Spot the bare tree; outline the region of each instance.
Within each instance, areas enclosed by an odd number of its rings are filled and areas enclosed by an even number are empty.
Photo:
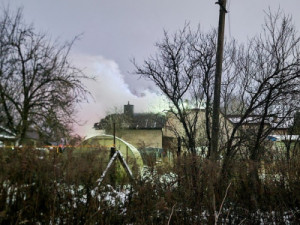
[[[300,39],[290,17],[285,15],[280,11],[274,13],[266,12],[266,18],[262,33],[258,36],[253,38],[245,45],[237,45],[233,42],[226,43],[224,55],[224,70],[222,79],[221,100],[222,111],[225,117],[235,110],[240,116],[233,126],[229,120],[224,121],[224,132],[220,137],[225,137],[217,153],[218,159],[222,158],[222,173],[220,177],[230,176],[230,165],[235,159],[244,157],[254,165],[250,174],[254,192],[259,193],[255,187],[259,180],[258,173],[261,161],[267,149],[266,138],[275,128],[280,126],[299,109],[300,50],[299,45]],[[206,140],[210,143],[211,131],[211,107],[213,75],[215,71],[216,33],[201,34],[200,32],[192,33],[187,27],[171,36],[165,33],[163,41],[157,44],[158,54],[146,60],[142,66],[136,65],[136,73],[153,81],[171,102],[171,112],[183,126],[188,149],[195,154],[199,113],[192,112],[191,107],[186,107],[185,101],[196,102],[195,106],[204,100],[206,104],[205,112],[206,116]],[[255,127],[244,126],[252,120],[256,123]]]
[[[259,172],[260,163],[263,158],[266,148],[265,142],[267,137],[274,129],[282,124],[298,110],[300,105],[298,100],[300,96],[299,88],[300,70],[300,39],[292,22],[291,17],[285,15],[280,11],[274,13],[266,12],[266,18],[262,34],[251,39],[246,46],[240,46],[234,67],[232,82],[230,92],[223,91],[223,96],[227,95],[227,100],[229,95],[234,96],[238,99],[241,114],[233,129],[230,133],[225,152],[220,154],[224,155],[223,166],[223,171],[228,171],[229,164],[239,151],[245,153],[253,166],[250,174],[250,178],[254,195],[258,194]],[[244,124],[253,122],[257,125],[251,129]],[[224,105],[228,107],[228,102],[224,97]],[[256,197],[252,195],[253,204],[255,201]],[[276,123],[273,119],[276,118]]]
[[[205,146],[209,147],[208,148],[208,157],[210,156],[211,150],[210,151],[211,143],[212,109],[214,89],[214,84],[216,64],[216,48],[217,34],[216,30],[212,30],[212,31],[205,34],[202,33],[198,30],[191,39],[190,43],[192,47],[190,53],[193,63],[197,65],[197,72],[194,80],[192,84],[191,90],[192,96],[200,101],[204,102],[205,108],[205,127],[199,128],[205,130],[206,135],[204,137],[206,140]],[[236,42],[232,39],[225,42],[225,47],[223,59],[223,71],[224,77],[222,81],[223,92],[228,95],[230,95],[230,88],[234,87],[233,82],[236,76],[233,72],[233,68],[236,54]],[[228,133],[226,120],[222,120],[220,126],[220,138],[219,145],[224,145],[224,141],[229,138],[225,138]],[[223,99],[223,101],[227,102],[227,99]]]
[[[158,51],[157,55],[151,57],[147,60],[145,60],[143,66],[139,66],[134,62],[136,69],[136,73],[153,81],[156,85],[164,94],[170,102],[170,112],[182,125],[184,133],[178,131],[178,126],[174,126],[172,129],[177,136],[186,142],[185,144],[192,153],[196,153],[196,147],[201,146],[207,146],[207,157],[210,153],[211,127],[213,88],[216,61],[216,50],[217,32],[213,30],[207,33],[201,32],[199,28],[195,31],[191,31],[190,27],[186,25],[183,29],[170,36],[168,33],[164,32],[164,39],[160,42],[156,44]],[[232,41],[226,43],[223,62],[224,66],[224,73],[227,74],[231,70],[235,48],[235,43]],[[201,113],[204,114],[204,119],[199,119]],[[199,132],[200,130],[205,132]]]
[[[279,120],[273,125],[278,126],[284,122],[286,117],[292,116],[299,108],[299,102],[300,56],[300,40],[290,17],[286,16],[281,12],[273,14],[269,11],[266,15],[266,21],[263,32],[260,36],[253,38],[246,47],[241,48],[235,66],[235,74],[239,74],[235,82],[235,88],[234,92],[243,104],[240,105],[241,117],[232,133],[227,146],[227,154],[231,154],[234,149],[232,145],[238,130],[251,115],[258,115],[257,120],[259,125],[256,133],[252,148],[253,152],[251,158],[254,160],[258,159],[260,155],[258,151],[260,145],[270,133],[274,127],[266,127],[266,122],[271,118],[275,117]]]
[[[191,60],[189,56],[190,47],[189,42],[190,34],[187,25],[184,29],[176,33],[171,38],[167,32],[164,33],[164,38],[162,42],[156,44],[158,51],[157,55],[144,61],[144,65],[141,67],[134,62],[136,69],[136,73],[153,81],[170,101],[172,105],[171,112],[182,124],[187,140],[188,149],[193,153],[195,153],[195,120],[191,121],[187,120],[188,114],[185,105],[186,100],[189,94],[188,92],[193,80],[196,75],[196,65]]]
[[[5,119],[1,122],[13,131],[18,135],[20,142],[24,140],[26,132],[28,128],[34,126],[42,132],[47,133],[58,134],[53,128],[57,128],[61,132],[67,131],[71,122],[73,121],[74,109],[74,104],[84,99],[87,93],[87,91],[80,80],[87,77],[81,71],[73,66],[69,60],[69,53],[76,38],[69,43],[61,44],[57,41],[52,41],[44,34],[36,32],[32,26],[26,25],[22,17],[22,10],[18,9],[16,13],[12,13],[9,9],[4,9],[0,21],[0,104],[3,111],[1,115]]]

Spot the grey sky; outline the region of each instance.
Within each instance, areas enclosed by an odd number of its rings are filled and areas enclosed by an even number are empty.
[[[72,56],[75,64],[85,69],[85,73],[91,73],[97,77],[97,82],[87,82],[87,85],[91,90],[95,98],[93,102],[81,106],[78,118],[87,122],[84,128],[76,128],[81,135],[86,135],[91,126],[105,114],[107,110],[111,110],[115,106],[121,106],[129,100],[136,105],[137,110],[148,110],[156,104],[158,97],[146,89],[152,85],[148,82],[138,80],[136,76],[128,73],[134,69],[129,59],[135,57],[139,62],[155,52],[154,43],[161,39],[164,29],[170,32],[174,32],[188,22],[195,27],[199,24],[203,31],[217,26],[219,9],[214,0],[91,0],[0,0],[1,5],[5,6],[9,3],[12,9],[19,6],[24,6],[24,17],[28,23],[32,22],[37,29],[46,32],[54,38],[59,37],[62,41],[71,39],[76,35],[83,33],[81,40],[74,45]],[[293,16],[296,27],[300,28],[300,0],[228,0],[228,13],[226,19],[226,37],[232,36],[239,41],[245,41],[256,33],[260,32],[264,17],[264,10],[272,9],[276,10],[280,7],[284,12]],[[137,97],[133,93],[142,94],[146,97]]]

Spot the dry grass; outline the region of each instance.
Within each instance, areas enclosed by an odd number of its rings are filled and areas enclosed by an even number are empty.
[[[0,150],[0,224],[34,224],[38,222],[42,224],[204,224],[208,223],[209,209],[211,205],[211,185],[213,185],[215,200],[215,209],[222,209],[217,212],[219,224],[254,224],[263,219],[267,224],[273,222],[280,224],[284,223],[287,219],[292,223],[299,223],[300,187],[300,161],[296,158],[289,162],[281,160],[264,164],[265,176],[260,178],[258,198],[259,209],[253,210],[250,205],[249,193],[251,192],[249,184],[249,162],[236,161],[231,168],[231,177],[226,179],[220,177],[220,165],[209,162],[198,157],[184,156],[175,160],[170,166],[149,168],[147,173],[137,178],[135,186],[128,186],[128,182],[125,178],[119,179],[116,186],[112,187],[108,186],[109,179],[105,180],[103,187],[97,187],[97,181],[106,165],[99,155],[99,149],[88,151],[74,151],[70,149],[62,154],[51,153],[47,154],[30,149],[17,150]]]

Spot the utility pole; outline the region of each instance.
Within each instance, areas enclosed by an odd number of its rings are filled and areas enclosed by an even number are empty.
[[[115,126],[115,122],[113,122],[113,147],[111,147],[110,152],[110,160],[107,169],[107,171],[109,167],[112,166],[112,171],[110,175],[110,181],[112,185],[114,185],[116,181],[116,170],[115,165],[112,165],[113,162],[116,158],[117,157],[116,152],[116,135]],[[103,180],[104,178],[105,174],[104,176],[103,174]]]
[[[210,149],[210,159],[215,160],[217,160],[218,149],[219,143],[219,137],[220,123],[219,119],[220,111],[220,94],[221,88],[222,72],[223,52],[224,42],[225,14],[227,13],[226,6],[226,1],[228,0],[217,0],[219,1],[215,4],[219,4],[220,8],[219,17],[218,34],[218,38],[216,58],[216,70],[215,75],[214,96],[213,105],[212,128],[212,135]]]

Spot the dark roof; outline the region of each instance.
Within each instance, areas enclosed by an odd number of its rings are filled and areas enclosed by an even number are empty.
[[[293,125],[294,118],[292,117],[283,117],[271,116],[267,116],[264,121],[264,124],[269,125],[274,128],[277,129],[286,129]],[[262,116],[258,115],[249,115],[243,122],[242,124],[252,125],[256,125],[260,123],[262,118]],[[240,115],[227,115],[227,119],[233,123],[234,124],[236,124],[240,122],[242,116]]]
[[[259,124],[261,121],[261,116],[255,115],[251,115],[247,117],[246,117],[243,122],[242,124]],[[236,124],[240,122],[242,116],[240,115],[227,115],[228,120],[229,120],[234,124]],[[275,118],[267,117],[266,116],[264,123],[266,124],[270,124],[274,119]]]
[[[7,139],[16,139],[16,135],[11,131],[9,129],[2,126],[0,126],[0,139],[4,140]]]
[[[123,114],[112,114],[107,116],[98,123],[95,123],[94,126],[95,129],[105,129],[111,126],[112,125],[112,121],[116,121],[121,122],[121,124],[122,128],[127,129],[161,129],[164,127],[166,120],[165,116],[160,114],[150,113],[136,113],[131,116],[130,116]]]
[[[130,120],[128,128],[131,129],[161,129],[164,127],[166,120],[165,116],[161,115],[162,114],[146,113],[137,113],[139,114],[134,114],[132,118]]]

